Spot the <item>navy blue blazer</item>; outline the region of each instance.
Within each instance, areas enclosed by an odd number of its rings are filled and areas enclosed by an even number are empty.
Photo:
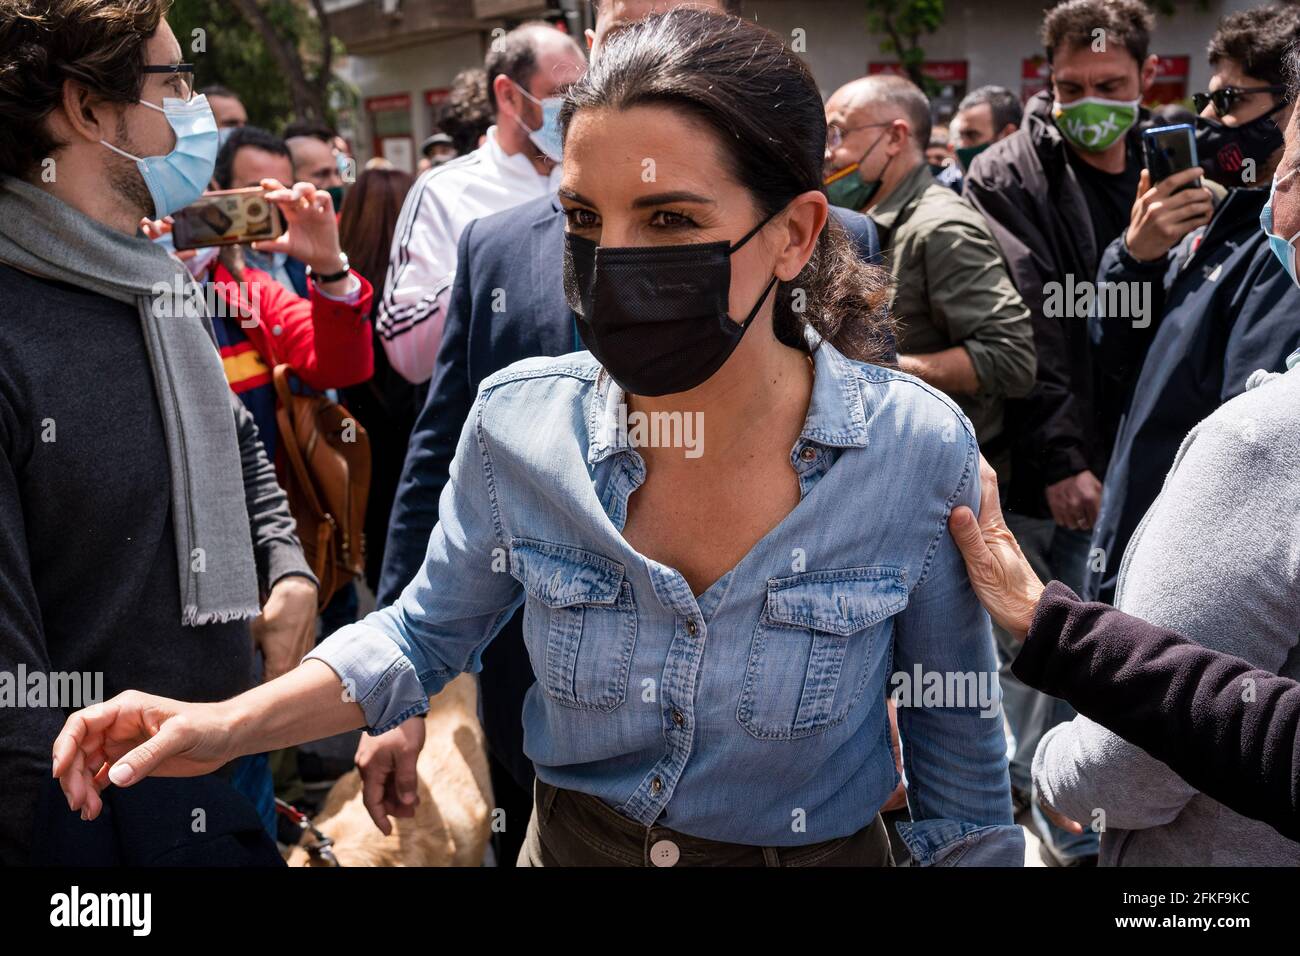
[[[575,318],[564,296],[562,280],[565,216],[553,195],[471,222],[458,242],[457,269],[448,304],[443,334],[426,402],[415,425],[391,515],[377,598],[380,607],[392,603],[417,572],[423,560],[458,440],[483,378],[523,358],[564,355],[575,350]],[[524,693],[535,680],[522,640],[521,613],[516,614],[484,654],[480,685],[485,733],[490,749],[524,788],[531,788],[533,770],[522,750],[521,708]],[[880,248],[875,226],[867,216],[834,207],[833,213],[849,232],[861,259],[878,262]]]

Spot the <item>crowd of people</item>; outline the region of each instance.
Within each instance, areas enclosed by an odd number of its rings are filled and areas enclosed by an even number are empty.
[[[1040,34],[1051,83],[1027,101],[999,86],[973,90],[941,127],[927,93],[904,76],[868,75],[823,96],[808,65],[732,0],[599,0],[586,48],[548,23],[527,22],[493,41],[482,69],[462,73],[414,176],[379,158],[359,169],[344,138],[317,122],[254,127],[237,89],[200,85],[166,19],[168,0],[0,0],[0,481],[0,672],[19,675],[101,675],[108,701],[0,702],[0,862],[277,864],[275,796],[292,786],[294,746],[365,727],[355,758],[376,828],[413,815],[428,702],[460,674],[476,674],[495,805],[494,858],[503,865],[1023,865],[1028,824],[1048,865],[1300,865],[1300,331],[1300,117],[1300,7],[1270,3],[1225,16],[1205,43],[1212,79],[1192,105],[1149,110],[1158,25],[1140,0],[1065,0],[1045,10]],[[296,394],[341,404],[369,438],[362,559],[355,582],[326,588],[318,540],[303,531],[284,369]],[[259,188],[288,228],[275,240],[178,250],[173,217],[208,191]],[[1183,123],[1193,128],[1198,164],[1160,179],[1147,167],[1143,131]],[[159,288],[203,290],[201,311],[179,311]]]

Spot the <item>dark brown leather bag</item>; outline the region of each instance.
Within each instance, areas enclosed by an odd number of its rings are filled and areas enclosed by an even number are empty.
[[[365,572],[363,529],[371,476],[371,452],[367,433],[346,409],[323,394],[295,395],[290,382],[291,366],[281,364],[274,369],[273,380],[278,399],[277,416],[284,459],[288,465],[282,478],[307,562],[320,582],[319,603],[322,609],[339,589]]]

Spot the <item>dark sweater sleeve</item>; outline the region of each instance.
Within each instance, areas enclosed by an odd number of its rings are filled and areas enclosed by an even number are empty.
[[[230,391],[229,396],[235,418],[247,508],[260,588],[264,596],[283,577],[291,575],[303,576],[320,585],[308,565],[296,533],[296,525],[289,508],[287,497],[277,482],[274,468],[267,456],[252,415],[234,393]]]
[[[1127,615],[1106,604],[1082,602],[1067,586],[1052,581],[1042,597],[1026,642],[1011,669],[1026,684],[1067,701],[1078,711],[1167,764],[1194,787],[1238,813],[1266,822],[1290,840],[1300,839],[1300,683],[1255,668],[1242,659],[1205,648],[1181,634]]]
[[[51,675],[52,668],[28,550],[18,464],[30,450],[30,441],[6,403],[0,387],[0,709],[0,795],[0,865],[13,866],[28,864],[37,800],[52,771],[51,747],[65,720],[64,712],[46,699],[34,703],[26,697],[28,675]]]

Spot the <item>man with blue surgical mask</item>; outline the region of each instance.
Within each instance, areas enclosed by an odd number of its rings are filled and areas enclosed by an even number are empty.
[[[476,151],[423,173],[407,196],[394,237],[385,295],[378,312],[377,330],[393,369],[414,384],[430,380],[442,332],[447,300],[457,265],[457,245],[464,228],[472,221],[554,193],[559,183],[558,103],[565,90],[586,71],[586,59],[572,38],[542,21],[523,24],[493,42],[485,62],[489,100],[496,118],[484,144]]]
[[[227,386],[207,315],[184,266],[141,233],[142,221],[163,218],[197,199],[212,178],[219,129],[204,96],[192,94],[193,72],[164,16],[167,0],[10,0],[0,38],[0,62],[12,67],[0,95],[0,292],[7,314],[0,328],[0,672],[100,674],[104,697],[130,686],[218,701],[252,686],[254,634],[295,644],[310,638],[317,588],[294,533],[294,524],[251,417]],[[82,823],[48,782],[45,764],[68,701],[50,699],[9,709],[0,730],[0,773],[7,797],[0,804],[0,864],[51,862],[78,864],[158,861],[279,865],[276,849],[234,778],[269,798],[269,777],[243,761],[177,786],[111,795],[112,810],[98,835],[64,830]],[[134,823],[160,820],[179,803],[206,808],[206,833]]]

